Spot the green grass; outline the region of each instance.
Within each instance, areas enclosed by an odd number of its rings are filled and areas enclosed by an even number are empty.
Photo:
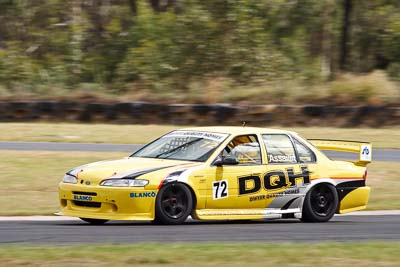
[[[121,158],[128,155],[128,153],[106,152],[65,152],[43,151],[1,151],[0,158],[0,170],[1,168],[0,183],[3,185],[0,190],[0,215],[28,215],[51,214],[57,211],[58,205],[57,187],[64,173],[72,168],[87,163],[107,159],[114,159]],[[400,199],[398,196],[398,188],[400,188],[400,170],[397,163],[383,162],[373,162],[369,167],[369,174],[367,182],[372,188],[372,192],[368,209],[400,209]]]
[[[369,242],[367,243],[349,243],[295,244],[289,243],[275,244],[158,244],[160,243],[133,245],[69,246],[54,247],[46,246],[35,247],[23,246],[14,246],[0,247],[0,261],[3,266],[83,266],[87,267],[94,266],[169,266],[177,267],[184,266],[198,266],[207,267],[216,266],[221,267],[264,266],[321,266],[374,266],[399,266],[400,258],[400,243],[396,242],[387,243]]]
[[[58,142],[73,142],[82,143],[86,142],[93,143],[111,143],[144,144],[158,137],[163,134],[175,129],[184,127],[185,126],[163,125],[126,125],[104,124],[88,124],[66,123],[0,123],[0,141],[35,141]],[[318,127],[302,127],[284,128],[278,126],[274,127],[295,131],[307,138],[324,138],[367,141],[372,142],[374,148],[400,148],[400,128],[383,128],[379,129],[365,128],[340,128]]]
[[[125,143],[142,144],[154,139],[165,133],[177,128],[176,126],[142,125],[126,125],[104,124],[89,124],[67,123],[0,123],[0,141],[22,141],[45,142],[56,142],[97,143]]]
[[[0,189],[0,215],[26,215],[51,214],[57,211],[58,207],[58,200],[57,187],[65,172],[74,167],[91,162],[107,159],[115,159],[130,155],[129,153],[103,152],[61,152],[39,151],[34,152],[30,151],[1,151],[0,158],[0,170],[1,168],[0,182],[3,186]]]
[[[372,190],[369,203],[367,208],[371,210],[388,209],[400,209],[400,199],[399,195],[400,181],[400,170],[398,162],[372,162],[368,167],[368,171],[367,184],[371,186]]]

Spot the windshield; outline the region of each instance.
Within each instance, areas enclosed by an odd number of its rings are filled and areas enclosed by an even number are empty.
[[[228,136],[228,134],[197,131],[175,131],[165,135],[144,147],[132,155],[132,157],[139,157],[154,158],[169,159],[193,161],[198,161],[203,162],[207,160],[215,150]]]

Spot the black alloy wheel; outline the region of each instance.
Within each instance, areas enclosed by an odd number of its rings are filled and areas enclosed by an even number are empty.
[[[156,216],[155,221],[164,224],[180,224],[184,222],[192,211],[193,207],[193,199],[192,194],[190,190],[186,185],[179,183],[174,183],[165,186],[161,188],[157,195],[156,202]]]
[[[336,188],[332,185],[323,183],[316,185],[310,189],[305,198],[303,206],[302,221],[307,222],[325,222],[330,220],[334,215],[336,211],[338,204],[338,196]]]

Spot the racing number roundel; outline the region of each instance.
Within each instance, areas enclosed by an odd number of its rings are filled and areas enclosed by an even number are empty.
[[[228,197],[228,181],[226,180],[223,180],[219,181],[213,182],[213,199],[220,199]]]

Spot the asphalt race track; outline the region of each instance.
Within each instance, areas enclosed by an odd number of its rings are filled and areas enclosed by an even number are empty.
[[[333,241],[345,242],[350,241],[360,242],[365,241],[400,241],[400,215],[375,215],[369,216],[347,215],[345,216],[336,216],[328,223],[302,223],[297,220],[253,221],[241,222],[237,221],[227,222],[210,222],[188,221],[184,225],[174,226],[164,226],[154,225],[150,223],[124,222],[119,221],[97,226],[93,226],[76,219],[62,220],[49,220],[31,221],[27,220],[11,221],[0,221],[0,244],[4,245],[17,244],[46,244],[67,245],[97,243],[122,244],[144,242],[255,242],[275,242],[279,241],[294,242],[310,242]]]
[[[0,142],[0,150],[38,150],[61,151],[126,151],[127,155],[139,149],[142,145],[136,144],[105,144],[83,143],[67,143],[45,142]],[[373,161],[383,161],[400,162],[400,149],[373,149]],[[358,155],[354,153],[350,153],[331,151],[324,151],[329,157],[341,159],[346,159],[357,160]]]
[[[375,240],[382,241],[400,241],[400,212],[389,213],[385,212],[371,212],[375,215],[367,213],[361,216],[359,212],[355,215],[335,216],[329,223],[302,223],[298,220],[248,221],[203,222],[190,220],[183,225],[177,226],[166,226],[154,225],[149,222],[115,221],[99,226],[90,225],[78,219],[73,218],[47,217],[37,220],[32,217],[19,218],[7,217],[0,218],[0,245],[19,244],[47,244],[66,245],[96,243],[122,244],[144,242],[282,242],[310,242],[333,241],[345,242],[352,241],[358,242]],[[40,150],[63,151],[123,151],[129,153],[138,149],[142,145],[109,144],[55,143],[43,142],[0,142],[0,150]],[[400,150],[388,149],[373,149],[373,161],[385,161],[400,162]],[[356,159],[356,154],[328,151],[327,155],[333,158]]]

